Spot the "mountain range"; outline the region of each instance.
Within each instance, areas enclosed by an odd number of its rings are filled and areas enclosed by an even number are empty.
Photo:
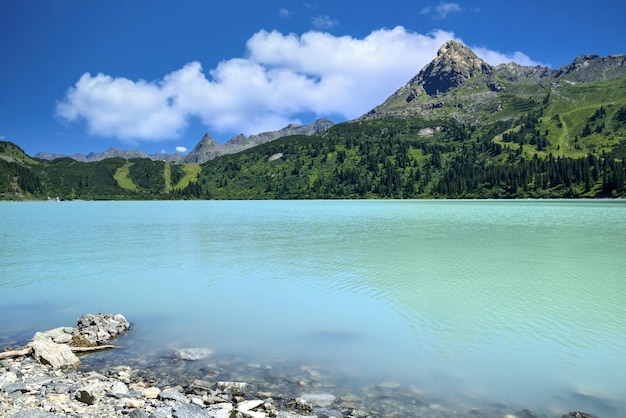
[[[124,150],[112,147],[105,151],[97,153],[93,152],[86,154],[77,153],[72,155],[58,154],[39,152],[33,157],[48,160],[68,157],[77,161],[88,162],[100,161],[109,158],[120,157],[125,159],[138,158],[148,158],[154,160],[163,161],[197,163],[201,164],[218,156],[235,153],[285,136],[294,135],[313,135],[328,129],[335,123],[327,119],[320,119],[309,125],[291,124],[279,130],[266,132],[247,137],[241,134],[231,139],[224,144],[220,144],[213,139],[210,134],[206,133],[195,147],[187,155],[179,154],[168,154],[164,153],[148,154],[139,150]]]
[[[626,55],[583,55],[557,70],[539,66],[524,66],[513,63],[491,66],[461,43],[449,41],[440,48],[436,57],[382,103],[355,120],[337,124],[324,119],[307,126],[291,125],[281,130],[247,137],[239,135],[221,146],[207,133],[187,156],[146,155],[138,151],[123,152],[113,149],[101,154],[57,158],[48,162],[41,153],[32,159],[13,143],[0,142],[0,197],[6,199],[27,199],[57,196],[63,199],[274,199],[331,198],[473,198],[626,197]]]

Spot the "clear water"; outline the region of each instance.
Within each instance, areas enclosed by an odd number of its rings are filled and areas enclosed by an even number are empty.
[[[554,417],[571,410],[582,410],[605,417],[626,417],[626,201],[205,201],[201,202],[41,202],[0,204],[0,340],[28,338],[36,331],[74,323],[82,313],[122,313],[135,325],[127,340],[130,351],[141,352],[159,348],[206,347],[259,362],[288,361],[313,363],[344,372],[355,384],[388,381],[417,386],[430,395],[454,401],[519,405]]]

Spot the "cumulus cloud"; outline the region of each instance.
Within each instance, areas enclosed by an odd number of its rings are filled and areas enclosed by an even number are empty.
[[[125,139],[129,141],[155,141],[180,138],[192,118],[198,119],[211,133],[221,135],[243,133],[247,135],[279,129],[290,123],[301,123],[296,114],[313,114],[319,117],[329,117],[337,121],[355,118],[372,109],[405,83],[434,58],[439,47],[448,40],[455,38],[453,33],[444,31],[421,34],[408,31],[403,27],[375,30],[362,39],[313,31],[300,35],[261,30],[248,39],[246,56],[220,62],[215,68],[204,71],[200,62],[191,62],[156,81],[133,80],[102,74],[85,73],[67,92],[63,100],[57,104],[56,114],[66,121],[84,121],[90,134]],[[481,47],[477,53],[492,65],[509,60],[532,65],[532,60],[519,51],[509,56]]]
[[[186,152],[187,150],[187,148],[183,146],[178,146],[175,148],[177,152],[182,153]]]

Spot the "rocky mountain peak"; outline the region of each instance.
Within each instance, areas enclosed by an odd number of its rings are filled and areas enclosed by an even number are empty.
[[[183,159],[184,162],[195,163],[199,163],[207,161],[216,157],[222,154],[222,146],[216,141],[212,137],[209,133],[205,133],[205,134],[202,138],[189,154],[185,157]]]
[[[480,58],[468,47],[454,40],[450,40],[441,46],[435,59],[421,70],[416,79],[430,97],[447,91],[452,88],[457,87],[470,78],[483,74],[491,75],[493,71],[492,67]]]
[[[209,150],[218,147],[220,147],[220,144],[216,141],[212,137],[209,133],[205,133],[205,134],[191,152],[192,153],[202,152],[204,150]]]

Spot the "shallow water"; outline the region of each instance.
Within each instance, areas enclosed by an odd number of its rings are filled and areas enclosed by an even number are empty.
[[[211,347],[218,355],[233,355],[261,364],[301,362],[343,374],[342,383],[355,386],[390,381],[418,387],[429,395],[454,402],[517,405],[554,417],[571,410],[583,410],[606,418],[626,416],[626,255],[626,201],[206,201],[200,202],[62,202],[2,203],[0,235],[0,342],[27,339],[36,331],[75,323],[77,317],[87,312],[123,313],[135,326],[124,341],[128,357],[148,352],[155,356],[180,347]]]

